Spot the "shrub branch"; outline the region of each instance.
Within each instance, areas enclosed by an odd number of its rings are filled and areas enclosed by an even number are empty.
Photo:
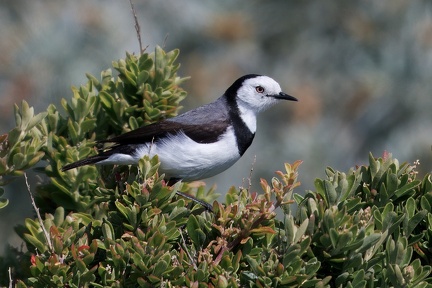
[[[39,212],[39,209],[36,204],[33,197],[26,173],[24,173],[25,182],[27,187],[27,190],[29,194],[31,201],[33,207],[37,215],[38,220],[40,225],[42,229],[49,248],[52,253],[54,253],[54,249],[51,241],[48,232],[45,227],[41,216]]]

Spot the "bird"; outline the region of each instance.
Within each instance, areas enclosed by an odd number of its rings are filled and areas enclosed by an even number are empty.
[[[191,181],[205,179],[216,175],[226,170],[241,158],[253,141],[256,131],[258,114],[283,100],[299,101],[294,97],[282,92],[280,85],[270,77],[256,74],[248,74],[239,78],[217,99],[213,102],[199,107],[174,117],[141,127],[112,138],[98,141],[100,143],[112,143],[112,146],[100,151],[99,154],[62,166],[62,172],[88,164],[105,165],[109,164],[128,165],[137,164],[140,159],[146,155],[150,157],[158,155],[160,162],[159,172],[164,174],[169,183],[174,183],[178,181]]]

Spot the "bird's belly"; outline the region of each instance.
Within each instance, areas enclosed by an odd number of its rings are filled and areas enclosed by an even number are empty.
[[[221,136],[217,142],[211,143],[197,143],[184,134],[179,134],[160,141],[154,144],[146,154],[150,151],[150,156],[158,154],[161,165],[159,169],[160,173],[165,173],[166,178],[178,178],[188,181],[204,179],[218,174],[232,166],[240,157],[234,132],[229,128],[225,134]]]

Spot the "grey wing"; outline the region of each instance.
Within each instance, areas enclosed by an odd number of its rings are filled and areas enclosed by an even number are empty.
[[[211,143],[216,142],[225,131],[230,123],[226,106],[220,97],[216,102],[211,103],[189,111],[176,117],[142,127],[126,133],[101,142],[108,142],[120,144],[140,144],[155,141],[170,134],[174,135],[182,131],[184,133],[193,140],[199,143]]]

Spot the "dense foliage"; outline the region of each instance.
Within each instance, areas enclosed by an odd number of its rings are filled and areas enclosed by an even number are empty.
[[[21,181],[24,171],[43,161],[43,168],[36,168],[47,178],[35,188],[37,205],[42,213],[43,230],[39,219],[28,219],[16,230],[25,242],[28,250],[15,252],[13,257],[1,259],[0,285],[8,285],[7,267],[13,266],[12,275],[18,287],[136,287],[172,286],[204,287],[431,287],[432,177],[429,173],[421,180],[417,179],[416,164],[401,164],[387,152],[380,158],[369,157],[369,165],[356,167],[345,173],[326,168],[326,178],[315,180],[315,189],[301,196],[297,179],[301,161],[286,165],[269,181],[261,180],[261,191],[253,191],[249,188],[230,188],[223,203],[216,202],[213,189],[207,190],[201,182],[183,183],[168,186],[158,171],[158,158],[143,158],[137,167],[85,166],[65,172],[59,170],[64,165],[96,153],[95,141],[117,135],[146,124],[176,115],[180,102],[187,94],[178,86],[186,79],[176,76],[179,65],[175,63],[179,51],[166,52],[158,47],[154,53],[137,56],[128,54],[125,59],[112,63],[119,76],[114,76],[110,70],[102,72],[101,81],[88,74],[88,84],[73,90],[73,99],[62,101],[63,110],[59,112],[53,104],[44,112],[36,115],[26,102],[15,108],[16,128],[0,137],[0,183],[3,187],[13,177]],[[176,190],[212,202],[214,211],[210,212],[184,198],[176,196]]]

